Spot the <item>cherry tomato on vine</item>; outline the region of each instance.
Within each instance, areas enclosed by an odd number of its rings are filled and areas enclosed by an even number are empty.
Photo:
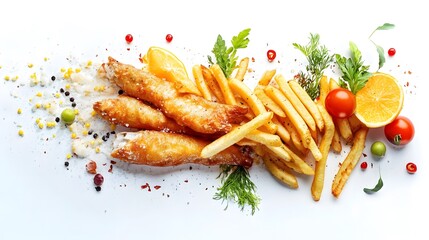
[[[271,49],[267,51],[267,57],[269,62],[272,62],[276,57],[276,52],[273,50]]]
[[[410,162],[406,164],[406,169],[408,173],[413,174],[417,171],[417,167],[416,164],[415,164],[411,162]]]
[[[404,116],[398,116],[395,120],[384,127],[384,131],[385,135],[389,142],[390,142],[395,145],[405,145],[412,141],[414,137],[415,131],[414,126],[410,119]]]
[[[338,88],[331,91],[330,91],[326,97],[325,101],[325,105],[328,112],[331,116],[338,118],[346,118],[350,116],[355,112],[356,104],[356,100],[354,94],[350,91],[346,89],[342,88]]]

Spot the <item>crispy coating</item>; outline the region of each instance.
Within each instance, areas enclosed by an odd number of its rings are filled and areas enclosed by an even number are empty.
[[[173,119],[167,118],[164,114],[141,101],[132,97],[126,96],[119,96],[118,98],[106,99],[98,101],[93,104],[93,109],[103,118],[111,123],[120,125],[131,128],[162,131],[180,133],[186,133],[191,134],[195,132],[184,126],[177,124]]]
[[[209,158],[201,158],[200,155],[202,149],[211,142],[194,137],[181,134],[170,133],[155,131],[144,130],[137,132],[126,132],[118,134],[114,144],[114,149],[110,156],[129,163],[153,166],[174,166],[189,163],[200,164],[209,166],[214,165],[226,164],[231,165],[240,165],[249,168],[253,162],[249,152],[234,145],[215,155]]]
[[[107,78],[115,83],[129,95],[151,103],[162,111],[164,115],[173,119],[180,125],[189,127],[195,131],[206,134],[211,134],[219,132],[227,132],[231,130],[232,124],[239,123],[246,119],[245,115],[248,111],[247,107],[227,105],[209,101],[199,96],[192,94],[185,94],[179,93],[173,83],[159,78],[148,72],[134,67],[130,65],[120,63],[111,57],[109,57],[108,62],[101,66]]]

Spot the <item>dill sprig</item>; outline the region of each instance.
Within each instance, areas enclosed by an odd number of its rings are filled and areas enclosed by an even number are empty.
[[[250,180],[250,176],[248,171],[244,166],[220,165],[221,172],[218,177],[222,178],[221,179],[222,186],[218,188],[218,192],[214,196],[215,200],[229,201],[233,201],[237,203],[241,208],[241,210],[244,210],[245,206],[251,206],[252,216],[258,208],[258,204],[260,203],[260,198],[256,194],[256,185]],[[228,202],[225,208],[225,210],[228,206]]]
[[[298,82],[306,91],[313,100],[319,96],[320,91],[319,82],[323,75],[323,72],[329,65],[333,60],[333,55],[329,54],[329,50],[324,45],[320,46],[319,43],[320,38],[319,34],[314,34],[310,33],[310,41],[304,46],[293,42],[293,46],[302,52],[306,56],[308,63],[306,67],[306,72],[300,71],[298,75],[295,77],[298,81]]]

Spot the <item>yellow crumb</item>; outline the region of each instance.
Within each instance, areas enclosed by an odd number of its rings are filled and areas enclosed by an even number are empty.
[[[20,108],[18,108],[17,113],[20,114],[22,113],[22,109]]]
[[[21,128],[18,132],[19,136],[22,136],[20,137],[24,136],[24,132]]]

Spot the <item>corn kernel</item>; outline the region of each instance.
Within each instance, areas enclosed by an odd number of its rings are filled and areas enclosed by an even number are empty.
[[[4,80],[9,81],[10,80],[10,76],[6,75],[4,78]]]
[[[58,98],[62,97],[61,96],[61,94],[59,93],[55,93],[55,97]]]
[[[41,104],[40,103],[36,103],[35,106],[37,109],[41,108]]]
[[[46,124],[47,128],[54,128],[56,126],[56,122],[47,122]]]
[[[77,137],[76,133],[72,133],[71,136],[72,139],[76,139]]]
[[[77,73],[81,72],[81,68],[76,68],[75,71]]]
[[[86,130],[82,131],[82,135],[86,136],[87,134],[88,136],[88,132],[89,131]]]
[[[78,109],[74,109],[74,111],[75,115],[79,115],[79,110]]]
[[[19,136],[22,136],[20,137],[24,136],[24,132],[21,128],[18,132]]]
[[[90,143],[90,145],[94,146],[95,144],[95,140],[92,140]]]
[[[96,147],[95,151],[96,153],[100,153],[101,151],[99,147]]]
[[[86,122],[84,126],[86,127],[84,128],[90,128],[91,124],[88,122],[87,123]]]
[[[39,124],[41,121],[41,119],[39,118],[36,119],[36,124]]]
[[[62,73],[66,72],[66,69],[65,68],[61,68],[60,70]]]
[[[66,156],[66,159],[70,159],[72,156],[69,152]]]
[[[20,114],[22,113],[22,109],[20,108],[18,108],[17,113]]]
[[[47,109],[51,108],[51,103],[47,103],[46,104],[45,103],[43,107],[45,108],[43,109]]]
[[[38,97],[42,97],[44,95],[40,92],[39,92],[35,95]]]
[[[91,116],[95,116],[97,114],[94,110],[91,112]]]
[[[86,65],[86,67],[88,67],[92,66],[92,62],[93,61],[89,60]]]
[[[70,89],[71,88],[70,84],[66,84],[65,87],[66,89]]]
[[[66,72],[66,74],[65,72],[63,76],[65,79],[69,79],[70,77],[70,73]]]
[[[43,129],[44,128],[44,124],[41,122],[39,122],[38,125],[39,129]]]

